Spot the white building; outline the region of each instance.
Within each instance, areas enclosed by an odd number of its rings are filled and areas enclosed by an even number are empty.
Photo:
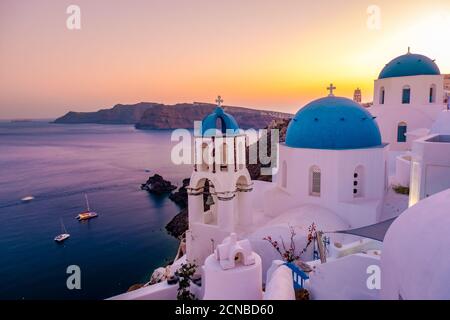
[[[387,145],[382,142],[378,126],[369,112],[356,103],[348,99],[330,95],[312,102],[300,109],[292,120],[287,130],[286,143],[280,145],[279,158],[280,168],[276,184],[266,192],[263,198],[266,214],[271,217],[277,217],[290,210],[307,205],[314,205],[332,212],[351,228],[372,224],[379,220],[381,207],[387,187]]]
[[[412,206],[422,199],[444,190],[450,188],[450,110],[446,110],[441,112],[431,129],[431,134],[413,141],[413,146],[411,154],[410,192],[409,205]]]
[[[224,112],[220,105],[221,101],[219,96],[218,106],[214,112],[203,119],[201,131],[195,134],[195,164],[188,191],[189,229],[186,234],[187,252],[187,259],[201,266],[206,258],[213,253],[217,245],[233,232],[241,225],[252,225],[252,212],[250,208],[249,192],[252,188],[251,179],[245,164],[245,158],[246,136],[240,130],[234,118],[230,115]],[[204,196],[208,201],[204,205]]]
[[[368,111],[352,100],[334,96],[331,92],[329,96],[313,101],[299,110],[287,129],[286,143],[280,145],[279,154],[280,169],[276,183],[252,183],[245,165],[245,136],[232,116],[225,113],[220,107],[202,120],[202,130],[195,138],[195,153],[197,161],[192,174],[189,189],[189,229],[186,235],[187,247],[187,259],[201,265],[223,240],[233,232],[240,238],[249,238],[255,251],[263,258],[263,269],[264,275],[277,253],[263,237],[274,236],[289,240],[290,227],[296,228],[298,248],[305,245],[309,226],[314,222],[319,230],[333,231],[369,225],[380,221],[387,184],[387,145],[382,143],[381,135],[376,122]],[[331,235],[332,240],[342,242],[344,237],[340,235]],[[312,250],[304,256],[313,259]]]
[[[222,111],[220,97],[215,111],[203,119],[201,131],[195,133],[195,162],[188,190],[189,229],[186,233],[186,254],[170,267],[172,272],[184,261],[196,262],[202,272],[202,288],[195,287],[199,297],[206,299],[220,298],[265,299],[294,298],[292,274],[280,259],[279,254],[265,237],[289,244],[292,229],[296,234],[294,242],[297,249],[303,248],[307,242],[309,227],[313,224],[328,237],[328,246],[325,250],[326,259],[318,259],[315,248],[308,248],[300,258],[313,267],[305,284],[313,299],[384,299],[450,298],[449,265],[448,208],[450,204],[450,113],[444,106],[444,79],[435,63],[426,56],[408,53],[387,63],[375,83],[374,106],[367,110],[350,99],[334,96],[331,84],[329,96],[312,101],[298,111],[288,126],[285,143],[280,144],[278,158],[279,170],[273,182],[251,181],[245,163],[247,139],[232,116]],[[120,299],[145,299],[172,298],[176,297],[176,288],[165,282],[116,297]],[[383,244],[380,236],[369,239],[351,229],[365,227],[374,229],[384,225],[382,237],[390,225]],[[406,210],[408,199],[406,195],[395,194],[389,186],[392,182],[410,186],[409,202],[412,207]],[[382,291],[376,289],[378,283],[369,283],[367,271],[381,269]],[[262,279],[267,279],[266,292],[262,292]],[[389,181],[389,167],[392,171],[394,180]]]
[[[238,241],[235,232],[228,237],[222,243],[218,245],[214,253],[207,258],[202,269],[202,277],[204,284],[202,300],[261,300],[263,295],[262,286],[262,278],[261,259],[252,249],[250,243],[247,239]]]
[[[282,239],[285,243],[289,243],[291,227],[296,233],[295,244],[298,249],[304,247],[307,241],[308,227],[314,223],[319,231],[326,231],[344,230],[369,225],[382,220],[383,203],[387,189],[387,145],[382,142],[381,135],[376,122],[367,110],[350,99],[334,96],[331,91],[329,96],[315,100],[300,109],[289,124],[286,135],[286,142],[279,146],[279,170],[274,183],[266,185],[256,184],[253,193],[254,203],[260,204],[259,210],[253,214],[255,221],[259,222],[242,234],[249,238],[254,249],[263,259],[263,275],[268,270],[272,261],[280,257],[274,249],[263,238],[269,236],[277,240]],[[338,243],[343,244],[355,241],[355,237],[332,233],[327,233],[330,244]],[[302,256],[303,261],[318,259],[310,247]]]
[[[448,143],[450,135],[450,110],[443,110],[437,116],[430,129],[415,130],[417,134],[412,142],[412,150],[396,155],[395,174],[394,184],[410,187],[410,205],[414,204],[419,200],[450,187],[450,177],[448,172],[450,164],[450,143]]]
[[[445,74],[444,77],[444,91],[448,92],[449,94],[450,92],[450,74]]]
[[[424,55],[414,54],[409,52],[392,60],[383,68],[374,84],[374,92],[373,105],[369,110],[377,119],[384,142],[390,143],[390,150],[407,150],[411,148],[411,140],[405,133],[418,129],[425,128],[429,129],[439,113],[445,108],[444,78],[435,62]]]
[[[450,189],[445,190],[419,202],[401,214],[388,230],[384,240],[381,258],[381,299],[450,299],[450,256],[448,252],[450,245],[449,229],[450,223],[449,209],[450,205]]]

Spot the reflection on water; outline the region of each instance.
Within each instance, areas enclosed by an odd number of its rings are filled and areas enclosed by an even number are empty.
[[[177,241],[165,232],[164,226],[179,210],[167,197],[154,197],[139,189],[141,183],[145,182],[149,174],[158,173],[180,186],[182,179],[189,176],[191,170],[190,166],[174,166],[170,161],[170,131],[139,131],[130,126],[94,125],[60,125],[41,122],[17,123],[2,122],[0,126],[0,274],[0,299],[100,299],[123,292],[134,283],[146,281],[153,269],[172,259],[176,252]],[[81,266],[81,290],[68,291],[66,287],[66,268],[73,264]],[[84,192],[89,194],[91,208],[99,213],[99,218],[79,223],[74,217],[85,209]],[[60,231],[60,217],[71,236],[64,244],[57,244],[52,240]],[[30,194],[36,199],[28,203],[22,203],[20,199]],[[147,168],[153,172],[146,173]]]

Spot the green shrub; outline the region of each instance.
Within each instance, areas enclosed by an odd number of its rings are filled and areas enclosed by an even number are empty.
[[[393,189],[396,193],[405,195],[409,195],[410,189],[409,187],[402,186],[400,185],[396,185],[398,186],[394,186]]]
[[[179,278],[179,285],[177,297],[178,300],[196,300],[196,299],[195,295],[190,292],[190,284],[192,280],[192,278],[196,271],[197,266],[195,264],[191,263],[186,263],[181,265],[180,269],[176,270],[176,274]]]

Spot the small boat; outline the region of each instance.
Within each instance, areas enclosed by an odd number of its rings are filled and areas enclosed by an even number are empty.
[[[63,223],[63,222],[61,218],[61,225],[62,233],[56,236],[54,239],[56,242],[60,243],[64,241],[70,237],[70,235],[67,231]]]
[[[85,195],[86,203],[86,207],[87,207],[86,211],[79,214],[76,217],[79,221],[86,220],[97,217],[99,215],[95,212],[93,210],[92,212],[90,208],[88,198],[86,193]]]
[[[77,217],[77,218],[79,221],[86,220],[97,217],[98,215],[97,213],[93,212],[82,212],[84,213],[80,213]]]
[[[35,199],[33,196],[27,196],[23,198],[20,200],[23,202],[30,202]]]

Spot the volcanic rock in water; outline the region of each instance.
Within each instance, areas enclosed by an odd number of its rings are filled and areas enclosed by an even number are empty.
[[[182,208],[186,208],[188,204],[188,200],[187,187],[189,186],[190,180],[191,179],[187,178],[182,181],[183,185],[176,191],[172,193],[169,197],[175,203]]]
[[[173,185],[170,181],[164,180],[162,176],[156,174],[148,178],[147,182],[141,185],[141,189],[157,195],[161,195],[167,193],[168,193],[176,189],[177,187]]]
[[[140,102],[140,103],[128,105],[122,104],[118,104],[108,109],[104,109],[94,112],[76,112],[70,111],[65,115],[55,120],[55,123],[87,123],[110,124],[134,124],[137,129],[174,129],[183,128],[192,129],[194,126],[194,121],[198,121],[214,111],[217,105],[206,103],[197,102],[191,103],[182,103],[174,105],[167,105],[159,103],[149,102]],[[255,128],[255,129],[264,128],[271,120],[292,116],[288,114],[278,112],[263,110],[258,110],[240,107],[227,106],[223,106],[225,112],[232,114],[242,129]]]
[[[169,234],[179,239],[182,238],[183,234],[187,231],[189,226],[188,221],[188,206],[187,208],[188,199],[187,190],[183,191],[181,190],[184,189],[189,185],[190,179],[183,179],[183,187],[180,188],[178,193],[177,191],[177,200],[185,204],[185,207],[166,225],[166,229]],[[209,211],[210,207],[207,203],[208,196],[209,192],[209,180],[206,180],[203,189],[204,193],[203,198],[204,211]],[[175,201],[173,197],[171,199]],[[173,193],[171,196],[175,194]]]
[[[188,209],[184,208],[181,212],[176,215],[165,227],[168,233],[174,237],[179,239],[184,233],[188,228]]]

